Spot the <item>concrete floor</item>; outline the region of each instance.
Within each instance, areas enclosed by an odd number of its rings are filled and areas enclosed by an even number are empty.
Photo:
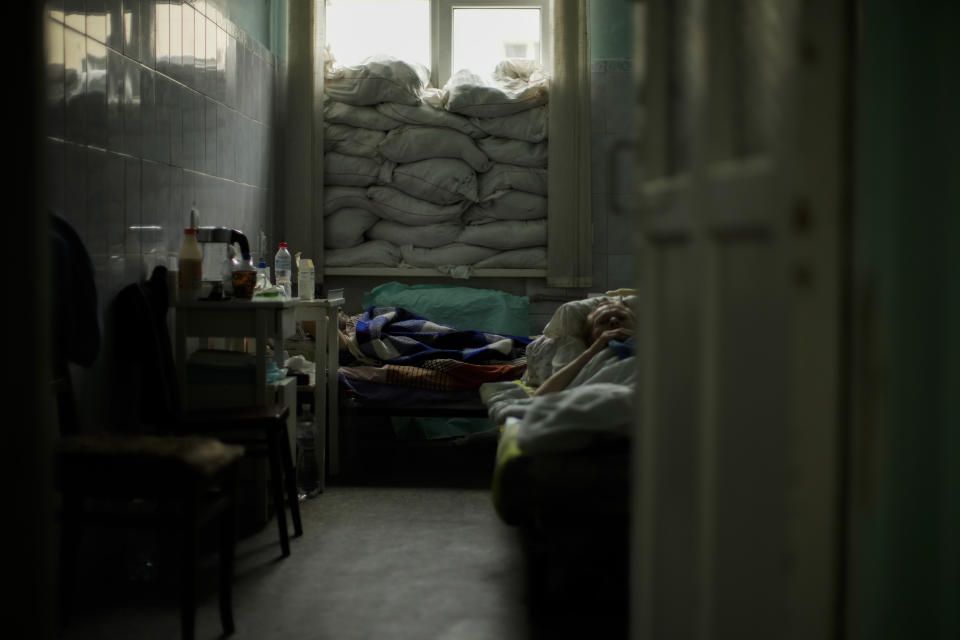
[[[238,544],[234,588],[235,638],[309,638],[352,639],[523,640],[532,637],[527,619],[524,595],[523,562],[514,530],[499,521],[492,507],[488,488],[331,486],[322,494],[301,503],[305,535],[292,540],[292,556],[281,560],[274,521]],[[104,567],[94,566],[81,573],[78,597],[79,611],[63,633],[64,638],[176,638],[179,634],[177,603],[170,586],[157,579],[134,582],[127,572],[122,580],[110,580]],[[215,582],[215,557],[209,557],[204,566],[204,586],[196,625],[198,638],[214,638],[220,635]]]

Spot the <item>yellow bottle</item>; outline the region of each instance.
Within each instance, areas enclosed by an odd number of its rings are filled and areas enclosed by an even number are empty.
[[[202,276],[202,253],[196,237],[197,229],[187,227],[184,231],[184,238],[178,259],[178,278],[179,300],[184,301],[196,300],[200,295]]]

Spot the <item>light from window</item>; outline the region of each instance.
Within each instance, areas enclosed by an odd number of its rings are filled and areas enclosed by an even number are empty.
[[[541,54],[540,8],[453,8],[452,72],[466,69],[484,76],[491,74],[497,64],[506,58],[519,58],[532,60],[542,63]]]
[[[345,66],[356,66],[372,55],[385,54],[407,61],[420,63],[427,68],[431,67],[430,0],[326,0],[326,40],[338,64]]]

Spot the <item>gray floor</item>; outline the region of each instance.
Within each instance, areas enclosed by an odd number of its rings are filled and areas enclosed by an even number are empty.
[[[334,486],[321,495],[301,503],[305,536],[293,539],[291,557],[280,560],[276,529],[272,521],[261,531],[241,541],[238,548],[234,588],[236,638],[311,638],[352,639],[523,640],[530,638],[524,602],[523,564],[514,530],[499,521],[492,507],[489,489],[421,487],[409,488]],[[65,638],[178,638],[179,631],[176,601],[160,589],[131,584],[97,588],[96,567],[81,576],[80,610],[64,633]],[[197,622],[197,638],[214,638],[220,635],[214,573],[205,586]],[[204,574],[210,574],[214,568],[212,557]]]

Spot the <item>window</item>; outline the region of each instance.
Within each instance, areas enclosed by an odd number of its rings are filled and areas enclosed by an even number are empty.
[[[431,83],[440,88],[456,70],[467,69],[482,75],[491,73],[495,64],[506,58],[534,59],[549,71],[551,66],[550,25],[550,0],[326,0],[326,24],[327,42],[338,63],[345,66],[356,65],[372,54],[380,53],[420,63],[431,70]]]

